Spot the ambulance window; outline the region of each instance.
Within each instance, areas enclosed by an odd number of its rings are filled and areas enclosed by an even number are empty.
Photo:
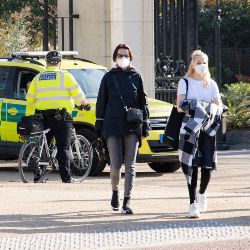
[[[98,93],[101,81],[104,75],[107,71],[102,69],[69,69],[68,71],[72,74],[82,89],[84,93],[87,98],[97,98]]]
[[[25,100],[28,89],[31,82],[37,73],[34,72],[27,69],[21,68],[22,69],[17,69],[17,73],[16,74],[14,90],[13,95],[14,95],[13,98],[18,99]]]
[[[7,92],[8,88],[8,86],[10,86],[9,82],[12,77],[12,70],[13,72],[12,68],[8,67],[0,67],[0,97],[6,97]]]

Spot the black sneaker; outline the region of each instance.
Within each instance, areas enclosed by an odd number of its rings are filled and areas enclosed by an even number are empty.
[[[123,205],[121,211],[122,214],[133,214],[133,211],[130,206],[130,197],[124,197]]]
[[[117,190],[113,190],[111,202],[112,209],[115,211],[118,211],[120,207],[119,200],[119,191]]]

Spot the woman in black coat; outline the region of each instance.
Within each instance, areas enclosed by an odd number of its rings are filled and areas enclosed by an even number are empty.
[[[124,161],[125,167],[125,176],[124,199],[121,212],[125,214],[134,214],[130,205],[131,193],[135,177],[135,164],[138,147],[141,143],[141,138],[148,136],[149,122],[148,123],[149,114],[148,110],[147,97],[144,91],[142,77],[130,64],[133,58],[130,48],[125,44],[119,44],[114,51],[113,58],[117,65],[104,75],[100,87],[97,100],[96,109],[96,131],[100,138],[105,139],[108,147],[111,168],[110,172],[112,188],[113,193],[112,194],[111,205],[114,211],[118,211],[120,206],[119,201],[119,184],[121,176],[121,167]],[[127,114],[125,107],[130,108],[137,108],[143,110],[143,123],[139,124],[131,123],[126,122]],[[116,83],[118,85],[119,91],[117,88]],[[124,101],[121,100],[121,95]]]

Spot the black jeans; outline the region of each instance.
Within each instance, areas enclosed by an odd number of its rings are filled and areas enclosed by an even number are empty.
[[[51,128],[50,129],[50,130],[46,137],[47,137],[48,144],[49,146],[52,140],[54,136],[55,137],[57,149],[57,155],[56,157],[58,161],[60,175],[62,180],[62,182],[68,182],[70,179],[70,159],[69,152],[71,141],[72,118],[70,119],[59,119],[55,119],[54,115],[48,116],[44,115],[44,125],[45,129]],[[46,110],[45,113],[46,115]]]

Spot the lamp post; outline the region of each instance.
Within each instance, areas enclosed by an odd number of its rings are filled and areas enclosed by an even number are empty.
[[[221,78],[221,38],[221,33],[220,29],[221,21],[221,13],[220,4],[220,0],[216,0],[215,8],[214,23],[215,32],[214,35],[215,38],[214,43],[215,48],[214,50],[216,74],[215,76],[217,84],[218,84],[220,88],[222,83]]]

